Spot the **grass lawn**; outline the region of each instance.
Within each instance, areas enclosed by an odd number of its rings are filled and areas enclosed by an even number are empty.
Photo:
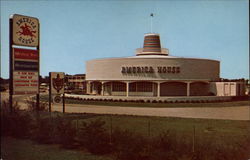
[[[56,145],[46,145],[36,144],[36,143],[29,140],[25,140],[17,139],[9,137],[2,137],[1,144],[1,149],[2,157],[0,157],[4,160],[111,160],[108,157],[92,155],[92,154],[81,151],[71,150],[62,149]]]
[[[176,143],[184,143],[188,145],[183,149],[192,150],[193,144],[193,138],[195,135],[195,149],[203,148],[210,144],[209,148],[213,148],[219,151],[226,151],[226,147],[233,148],[233,150],[242,152],[243,157],[250,157],[250,121],[215,120],[205,119],[178,118],[158,117],[135,116],[117,115],[81,114],[64,114],[57,112],[52,112],[51,117],[63,116],[64,118],[73,120],[73,124],[78,131],[81,127],[82,122],[90,122],[99,119],[106,122],[104,126],[109,133],[113,132],[117,128],[135,133],[136,133],[152,140],[163,132],[169,132],[170,139],[178,142]],[[1,142],[2,158],[9,160],[59,160],[110,160],[110,157],[93,155],[84,151],[63,149],[56,145],[50,145],[38,144],[29,140],[21,140],[8,137],[4,137]],[[50,118],[50,113],[41,111],[40,116]]]
[[[93,116],[88,116],[92,114],[82,114],[90,117],[84,118],[85,116],[80,115],[75,117],[78,121],[79,124],[82,121],[89,121],[97,119],[100,119],[106,122],[107,129],[111,128],[111,123],[113,129],[117,127],[122,129],[126,129],[137,132],[141,134],[148,135],[148,130],[150,127],[150,133],[152,136],[157,135],[162,132],[168,130],[182,134],[186,135],[187,134],[193,133],[193,128],[196,127],[196,132],[200,132],[209,135],[214,135],[214,134],[226,136],[237,136],[248,135],[250,132],[250,121],[243,121],[221,120],[200,119],[182,118],[160,117],[135,116],[119,115],[97,115],[93,114]]]
[[[191,142],[193,138],[195,128],[195,137],[196,141],[195,143],[199,146],[208,143],[214,143],[215,147],[216,144],[237,146],[239,144],[248,144],[249,156],[250,158],[250,121],[243,121],[221,120],[198,119],[178,118],[156,117],[130,116],[112,115],[95,115],[89,116],[92,114],[78,114],[80,115],[75,115],[74,122],[80,126],[81,122],[84,121],[88,122],[93,120],[100,119],[106,122],[105,126],[108,131],[114,130],[116,127],[126,130],[132,131],[142,135],[146,137],[152,138],[157,136],[163,132],[169,132],[178,139],[185,139]],[[87,119],[84,115],[88,116]]]

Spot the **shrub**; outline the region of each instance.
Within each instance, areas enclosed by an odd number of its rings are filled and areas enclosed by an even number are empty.
[[[115,130],[112,135],[113,139],[112,140],[113,151],[116,158],[122,160],[145,160],[149,159],[148,142],[143,136],[127,131],[128,130],[123,131],[119,129],[115,129]]]
[[[1,114],[2,120],[2,124],[1,131],[2,135],[8,135],[13,136],[19,138],[25,138],[29,136],[30,135],[30,131],[32,127],[32,119],[29,113],[21,111],[20,108],[20,107],[17,102],[14,103],[12,107],[12,113],[10,112],[9,101],[3,101],[2,104],[2,110]]]
[[[10,109],[9,100],[4,100],[6,101],[2,101],[2,105],[1,106],[2,108],[1,109],[2,113],[6,113],[6,114],[10,113]],[[15,113],[19,112],[20,110],[20,104],[19,106],[18,102],[13,102],[12,107],[12,112]]]
[[[79,132],[78,137],[80,144],[90,152],[94,154],[105,154],[110,152],[110,148],[109,137],[110,137],[108,133],[104,127],[105,123],[105,122],[98,119],[96,120],[88,123],[83,122]]]
[[[72,121],[72,120],[67,119],[60,117],[58,117],[56,123],[56,134],[57,143],[61,144],[66,148],[70,148],[74,147],[76,134],[76,130],[74,126],[73,128]]]
[[[46,144],[50,143],[54,143],[57,141],[54,138],[55,134],[55,130],[52,119],[46,118],[42,118],[44,119],[37,119],[36,125],[35,129],[34,129],[32,134],[33,136],[32,138],[40,143],[44,143]]]
[[[142,99],[138,101],[141,103],[143,103],[146,102]]]
[[[177,142],[175,137],[176,137],[175,135],[171,135],[169,131],[162,133],[151,141],[153,150],[152,151],[152,159],[158,160],[156,159],[173,160],[177,160],[177,157],[181,155],[178,154],[177,156],[176,148],[178,148],[177,146]]]
[[[31,128],[33,128],[31,123],[32,121],[32,120],[31,116],[27,113],[11,113],[13,114],[4,115],[3,118],[3,126],[1,130],[4,136],[5,135],[9,135],[13,136],[17,138],[25,138],[29,136],[30,134]]]
[[[157,101],[155,100],[153,100],[152,103],[157,103]]]
[[[37,109],[37,102],[31,99],[27,99],[29,100],[26,100],[26,103],[28,107],[29,112],[30,111],[36,111]],[[40,100],[39,105],[38,111],[48,111],[48,102],[45,102],[41,101]]]
[[[4,86],[0,85],[0,92],[3,92],[7,90]]]

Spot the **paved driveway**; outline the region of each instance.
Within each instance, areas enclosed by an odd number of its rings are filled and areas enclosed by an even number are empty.
[[[196,108],[198,107],[192,108],[152,108],[132,107],[110,106],[90,105],[70,104],[66,104],[66,112],[71,113],[85,113],[108,114],[114,114],[127,115],[150,116],[172,117],[193,118],[198,118],[217,119],[240,120],[250,120],[250,106],[225,107],[211,107]],[[14,98],[22,102],[18,103],[20,104],[22,109],[28,108],[24,102],[24,98],[25,100],[26,96],[15,96]],[[52,106],[52,111],[62,111],[62,104],[57,104]],[[1,101],[8,98],[8,94],[4,93],[1,93]]]
[[[250,120],[250,107],[246,106],[228,107],[223,107],[201,108],[196,108],[198,107],[192,108],[153,108],[131,107],[109,106],[90,105],[70,104],[66,104],[66,112],[71,113],[85,113],[108,114],[113,114],[128,115],[151,116],[173,117],[194,118],[220,119],[239,120]],[[52,108],[53,111],[62,111],[62,106],[61,104],[59,105],[53,105]]]

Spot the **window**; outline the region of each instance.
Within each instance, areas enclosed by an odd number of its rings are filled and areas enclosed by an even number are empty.
[[[132,92],[152,92],[153,90],[153,83],[149,82],[136,82],[129,84],[129,91]]]
[[[126,84],[121,82],[113,82],[112,85],[112,91],[123,92],[127,91],[126,90]]]

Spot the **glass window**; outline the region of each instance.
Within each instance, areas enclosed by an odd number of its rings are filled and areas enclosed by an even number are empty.
[[[112,91],[113,91],[122,92],[120,91],[125,92],[126,90],[126,84],[121,82],[113,82],[112,85]]]

